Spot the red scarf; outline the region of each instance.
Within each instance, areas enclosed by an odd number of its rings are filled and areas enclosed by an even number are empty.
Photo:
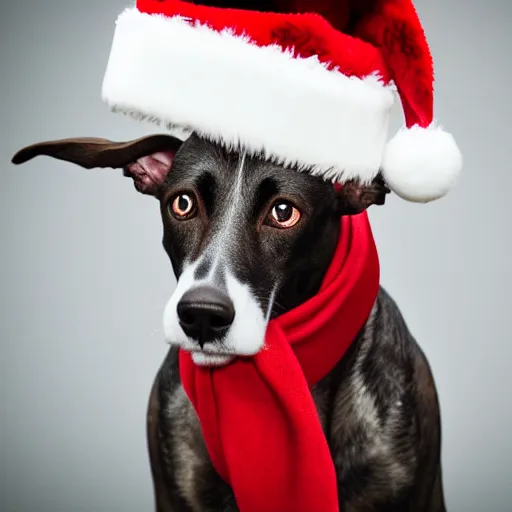
[[[180,351],[180,368],[182,384],[198,415],[208,451],[215,469],[232,487],[240,512],[339,512],[335,469],[310,390],[312,386],[330,372],[342,357],[368,318],[379,290],[379,266],[377,252],[366,212],[355,216],[343,217],[338,245],[318,295],[298,307],[270,321],[266,333],[265,348],[252,358],[238,358],[227,366],[215,369],[196,366],[187,352]]]

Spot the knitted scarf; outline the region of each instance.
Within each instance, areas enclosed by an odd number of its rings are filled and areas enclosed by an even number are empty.
[[[252,358],[238,358],[226,367],[208,368],[196,366],[188,353],[180,351],[180,373],[183,386],[198,415],[208,451],[215,469],[232,487],[240,512],[339,512],[336,474],[330,452],[310,390],[312,386],[330,372],[342,357],[367,320],[377,295],[379,286],[379,266],[377,252],[366,212],[355,216],[342,217],[339,241],[320,290],[315,296],[296,308],[270,321],[267,328],[264,348]]]

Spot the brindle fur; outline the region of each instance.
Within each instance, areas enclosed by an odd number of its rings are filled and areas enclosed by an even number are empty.
[[[340,508],[343,512],[445,512],[440,456],[441,430],[437,392],[427,359],[408,329],[394,300],[381,289],[371,314],[352,346],[333,371],[311,389],[336,468],[339,486]],[[230,197],[239,155],[225,152],[211,143],[192,135],[183,145],[168,136],[156,135],[125,143],[86,138],[40,143],[23,149],[15,155],[12,162],[21,163],[42,154],[73,162],[84,167],[116,167],[125,169],[125,175],[134,179],[138,191],[159,197],[164,221],[163,243],[178,277],[184,256],[191,253],[199,255],[216,229],[222,229],[223,213]],[[296,306],[316,293],[336,245],[339,227],[339,215],[358,213],[372,204],[383,204],[388,190],[380,178],[368,185],[350,183],[336,194],[330,185],[319,179],[251,157],[244,179],[243,208],[251,208],[263,179],[271,180],[276,191],[300,197],[309,212],[306,230],[288,234],[285,244],[278,234],[256,235],[250,221],[241,211],[237,232],[230,240],[229,249],[240,279],[258,286],[258,297],[267,305],[270,288],[278,278],[284,283],[272,309],[274,316]],[[157,512],[236,512],[237,508],[231,489],[214,470],[208,455],[197,416],[180,383],[176,348],[171,348],[156,377],[150,397],[147,419],[149,454],[154,485]],[[167,213],[170,192],[184,181],[196,180],[207,196],[207,207],[214,213],[202,223],[209,226],[203,233],[200,222],[188,227],[171,222]],[[156,151],[167,151],[174,161],[171,172],[148,156],[143,167],[133,161]]]

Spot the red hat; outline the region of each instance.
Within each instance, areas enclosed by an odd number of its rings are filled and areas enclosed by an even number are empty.
[[[433,121],[433,69],[430,51],[420,22],[411,0],[320,1],[307,3],[318,12],[298,12],[299,1],[276,2],[284,13],[208,6],[182,0],[137,0],[135,7],[126,9],[118,18],[103,85],[103,97],[113,110],[158,123],[187,134],[194,131],[229,148],[241,148],[339,183],[356,178],[367,184],[381,171],[389,188],[408,201],[427,202],[444,196],[455,182],[462,168],[462,157],[453,137]],[[388,142],[388,127],[397,90],[405,115],[405,127]]]

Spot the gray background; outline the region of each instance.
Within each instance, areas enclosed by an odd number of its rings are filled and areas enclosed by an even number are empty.
[[[124,140],[151,133],[156,129],[107,112],[100,91],[116,17],[127,4],[127,0],[26,0],[2,4],[0,15],[0,238],[2,245],[0,272],[1,329],[0,379],[0,510],[5,512],[152,511],[152,491],[145,442],[145,410],[151,382],[166,351],[161,328],[164,305],[176,283],[161,245],[161,229],[157,201],[136,193],[131,182],[112,170],[84,171],[72,165],[42,157],[18,169],[9,164],[11,155],[23,145],[42,140],[75,136],[96,136]],[[439,390],[443,417],[443,460],[447,502],[449,511],[512,511],[512,404],[510,396],[510,305],[512,247],[510,238],[512,174],[510,166],[512,103],[510,62],[512,5],[508,0],[481,2],[462,0],[419,0],[415,1],[429,39],[437,71],[436,116],[456,136],[465,156],[465,170],[457,188],[443,200],[421,207],[391,197],[387,207],[370,211],[382,265],[382,281],[398,302],[412,330],[430,359]],[[396,126],[402,119],[397,109]]]

